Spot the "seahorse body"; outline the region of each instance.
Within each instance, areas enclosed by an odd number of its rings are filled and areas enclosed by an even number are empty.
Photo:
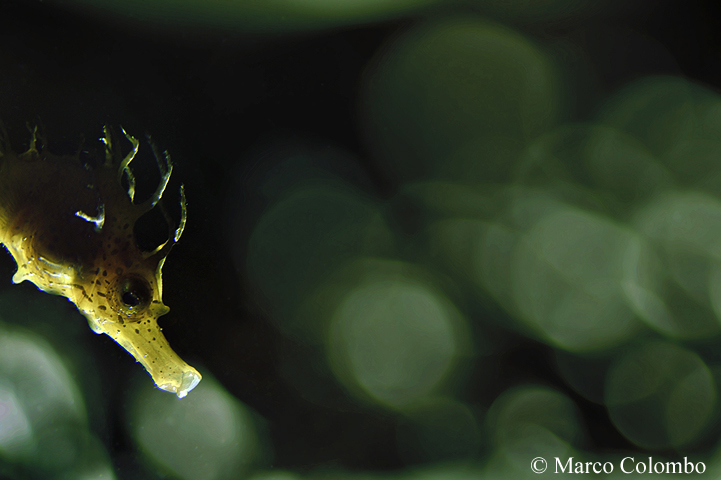
[[[182,398],[199,383],[201,375],[177,356],[161,332],[156,320],[170,310],[162,301],[162,266],[173,245],[178,241],[185,225],[186,215],[184,191],[180,190],[182,215],[179,222],[172,222],[161,199],[173,169],[168,153],[161,155],[150,141],[162,178],[153,196],[142,203],[134,204],[135,182],[129,166],[139,148],[139,141],[122,130],[133,149],[123,157],[117,144],[120,137],[107,127],[103,131],[104,155],[89,158],[87,162],[81,162],[78,155],[55,156],[38,145],[35,130],[29,149],[23,154],[14,154],[4,138],[0,138],[0,241],[14,258],[18,268],[12,280],[15,284],[28,279],[44,292],[66,296],[85,315],[93,332],[107,334],[143,364],[157,386]],[[157,206],[168,224],[168,240],[149,253],[138,248],[134,233],[135,222],[144,214]],[[121,185],[124,176],[129,188]]]

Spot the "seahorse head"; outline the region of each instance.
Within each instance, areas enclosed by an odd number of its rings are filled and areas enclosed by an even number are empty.
[[[151,198],[135,204],[135,180],[130,165],[139,150],[140,141],[121,130],[132,147],[126,156],[118,146],[120,138],[111,128],[105,127],[103,138],[104,156],[82,163],[77,155],[58,157],[38,147],[34,130],[29,150],[19,156],[7,151],[0,153],[0,239],[19,265],[12,282],[30,281],[43,291],[68,297],[86,317],[93,332],[107,334],[143,364],[159,388],[184,397],[201,379],[200,374],[177,356],[165,339],[156,320],[170,310],[162,301],[162,267],[172,247],[180,239],[187,218],[184,189],[180,187],[181,218],[174,222],[162,199],[174,167],[166,151],[162,155],[148,137],[162,178]],[[151,251],[144,251],[138,245],[134,227],[139,218],[157,207],[168,225],[168,239]]]

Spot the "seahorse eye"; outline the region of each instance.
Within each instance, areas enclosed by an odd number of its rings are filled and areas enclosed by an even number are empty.
[[[136,276],[128,276],[119,282],[118,296],[124,308],[128,310],[128,313],[135,313],[144,309],[149,305],[152,299],[152,294],[149,283],[141,278]]]
[[[130,308],[137,307],[141,302],[141,300],[136,292],[132,291],[122,292],[122,300],[125,305]]]

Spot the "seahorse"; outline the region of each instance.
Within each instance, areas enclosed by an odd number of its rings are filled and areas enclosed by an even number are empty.
[[[15,260],[18,268],[11,281],[16,284],[28,280],[44,292],[65,296],[83,314],[94,332],[107,334],[144,366],[158,388],[173,393],[183,399],[202,379],[197,370],[185,363],[171,348],[156,321],[170,310],[162,301],[162,267],[171,249],[179,240],[186,224],[187,214],[184,187],[180,186],[180,219],[174,221],[164,205],[163,196],[173,171],[173,165],[167,152],[161,153],[148,135],[147,139],[162,177],[150,199],[135,204],[135,178],[130,166],[140,147],[140,142],[121,128],[124,138],[130,142],[130,152],[123,156],[118,144],[122,138],[113,128],[105,126],[96,153],[80,147],[76,154],[56,156],[47,150],[44,136],[38,134],[37,127],[31,129],[31,139],[28,150],[21,154],[14,153],[4,132],[0,130],[0,241]],[[135,223],[142,215],[157,207],[168,225],[168,239],[152,251],[141,251],[134,233]]]

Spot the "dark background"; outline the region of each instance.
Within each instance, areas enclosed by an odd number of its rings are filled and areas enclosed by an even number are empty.
[[[382,412],[359,407],[349,400],[340,400],[332,410],[308,401],[279,377],[278,358],[281,351],[303,363],[314,354],[277,333],[265,315],[269,307],[237,273],[228,245],[231,230],[247,235],[266,206],[256,187],[273,167],[273,156],[258,155],[272,143],[312,149],[327,144],[355,153],[365,172],[354,180],[384,200],[393,197],[399,182],[377,165],[360,132],[356,114],[359,83],[366,65],[390,38],[424,18],[420,16],[311,32],[252,33],[208,28],[201,31],[157,28],[149,21],[134,25],[108,17],[77,13],[53,3],[0,1],[0,115],[17,152],[27,147],[26,122],[44,124],[51,151],[71,151],[83,134],[88,141],[100,136],[102,124],[120,124],[136,136],[148,132],[171,153],[177,169],[174,177],[186,185],[189,217],[184,237],[165,264],[165,301],[173,311],[161,321],[167,337],[180,356],[212,372],[226,389],[267,419],[275,466],[303,470],[325,465],[374,470],[402,468],[405,464],[394,448],[394,420]],[[576,94],[568,112],[571,120],[582,120],[593,110],[596,101],[632,79],[654,72],[685,76],[717,90],[721,81],[721,25],[716,2],[645,1],[578,18],[548,22],[500,18],[521,32],[549,43],[572,42],[591,58],[595,75],[574,71]],[[507,332],[495,332],[507,346],[504,354],[491,359],[495,373],[482,392],[469,389],[464,400],[487,407],[501,391],[519,381],[540,379],[559,388],[577,401],[591,427],[592,449],[626,449],[630,446],[609,422],[604,409],[579,397],[563,385],[554,371],[548,347]],[[101,386],[111,406],[124,382],[114,380],[139,367],[107,337],[92,337],[90,344],[99,368],[107,374]],[[101,435],[120,473],[136,469],[129,453],[133,448],[119,416],[105,419]],[[483,11],[459,2],[423,14],[432,16],[453,13],[476,15]],[[1,256],[1,274],[7,284],[15,268],[9,256]],[[241,224],[229,225],[230,209],[248,212]],[[399,206],[393,214],[412,225],[414,212]],[[85,323],[78,314],[71,321]],[[10,287],[32,289],[28,284]]]

